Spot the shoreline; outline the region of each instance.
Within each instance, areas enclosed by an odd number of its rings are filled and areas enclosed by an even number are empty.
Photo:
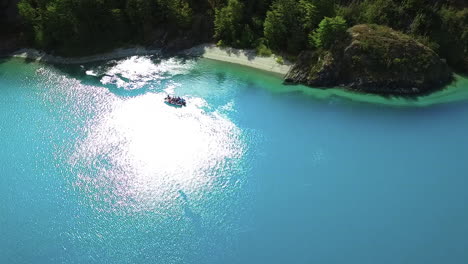
[[[351,102],[364,103],[374,105],[380,105],[389,107],[404,108],[416,108],[427,107],[451,103],[455,103],[464,101],[468,101],[468,77],[456,74],[455,73],[453,82],[442,89],[426,95],[417,96],[412,98],[397,96],[390,96],[386,97],[378,94],[361,93],[339,87],[324,89],[316,89],[301,85],[291,87],[289,91],[294,91],[303,93],[305,95],[311,96],[317,99],[330,99],[335,97],[348,100]]]
[[[276,56],[264,57],[258,56],[254,50],[247,50],[231,48],[230,47],[220,48],[213,44],[202,44],[186,50],[182,51],[182,54],[191,56],[195,56],[204,58],[214,60],[236,64],[258,69],[283,75],[283,76],[287,74],[292,66],[292,63],[285,60],[283,64],[279,64],[276,60]]]
[[[286,75],[292,65],[291,63],[286,61],[283,65],[276,62],[276,57],[273,55],[269,57],[263,57],[257,56],[254,50],[246,50],[230,48],[220,48],[213,44],[202,44],[191,48],[174,53],[178,55],[192,56],[241,65],[282,75]],[[43,62],[61,64],[74,64],[87,63],[117,59],[133,56],[162,55],[162,49],[148,49],[144,47],[137,46],[130,48],[121,48],[105,53],[88,56],[74,58],[57,56],[51,55],[39,50],[31,49],[21,49],[15,52],[11,53],[9,57],[18,58]]]
[[[143,47],[136,46],[132,48],[119,48],[109,52],[105,53],[88,56],[80,57],[66,57],[50,55],[45,52],[33,49],[28,48],[19,50],[15,52],[11,53],[9,57],[26,59],[27,60],[33,60],[39,62],[43,62],[61,64],[73,64],[88,63],[109,60],[122,58],[131,56],[135,56],[156,55],[161,54],[161,50],[150,50]]]
[[[468,80],[467,76],[455,75],[455,81],[440,91],[434,92],[428,95],[418,96],[411,99],[395,96],[386,97],[376,94],[364,93],[360,93],[337,87],[333,88],[323,89],[308,87],[301,85],[291,86],[283,92],[301,92],[307,95],[320,99],[336,97],[343,98],[351,101],[396,107],[422,107],[468,100]],[[213,44],[202,44],[173,54],[178,55],[191,56],[229,63],[273,73],[279,76],[284,76],[291,67],[290,62],[283,65],[277,63],[274,56],[268,57],[260,57],[255,55],[255,51],[251,50],[242,50],[230,48],[220,48]],[[22,49],[12,53],[7,57],[38,61],[39,62],[63,64],[73,64],[88,63],[123,58],[133,56],[158,55],[162,54],[161,49],[153,50],[138,46],[131,48],[122,48],[106,53],[89,56],[74,58],[68,58],[50,55],[44,52],[32,49]]]

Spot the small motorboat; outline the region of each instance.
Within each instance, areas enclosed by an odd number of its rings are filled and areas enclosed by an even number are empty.
[[[185,106],[186,106],[186,100],[182,98],[178,97],[171,97],[169,94],[165,99],[165,101],[166,103],[171,105],[180,107]]]

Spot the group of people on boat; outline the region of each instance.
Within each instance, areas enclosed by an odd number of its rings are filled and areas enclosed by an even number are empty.
[[[173,105],[184,106],[186,106],[186,102],[185,99],[184,99],[180,97],[171,97],[169,94],[165,99],[166,102]]]

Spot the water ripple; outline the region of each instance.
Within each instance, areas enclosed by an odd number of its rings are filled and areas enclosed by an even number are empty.
[[[123,101],[117,104],[113,111],[100,117],[98,122],[89,124],[89,133],[83,141],[79,143],[69,162],[80,171],[76,184],[87,194],[89,198],[101,206],[101,210],[119,210],[123,206],[135,211],[152,210],[160,203],[174,198],[172,194],[181,189],[191,192],[198,189],[209,190],[218,176],[229,173],[230,168],[236,164],[244,152],[243,142],[239,140],[240,129],[232,122],[216,113],[206,113],[195,106],[179,109],[169,107],[162,103],[164,94],[149,94]]]

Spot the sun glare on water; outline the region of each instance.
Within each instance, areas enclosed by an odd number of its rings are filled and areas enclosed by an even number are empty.
[[[121,98],[107,91],[104,98],[113,97],[106,101],[109,105],[106,109],[86,122],[85,134],[83,138],[77,141],[68,161],[76,176],[74,186],[86,195],[95,209],[106,211],[128,211],[133,212],[155,210],[180,196],[181,192],[189,194],[206,192],[218,185],[221,177],[229,178],[229,171],[238,164],[245,150],[241,137],[241,131],[231,120],[217,111],[209,112],[202,109],[207,104],[202,98],[188,97],[188,107],[178,108],[169,106],[164,103],[165,92],[153,92],[129,98]],[[142,80],[135,75],[142,76],[144,82],[148,82],[151,75],[163,76],[171,74],[171,63],[175,68],[176,74],[181,74],[181,66],[174,62],[161,63],[162,70],[156,64],[146,68],[148,72],[144,71],[142,67],[135,67],[133,72],[128,70],[132,65],[142,63],[142,59],[135,58],[126,60],[110,69],[114,74],[122,73],[130,84],[121,87],[131,87],[135,82],[139,86]],[[174,91],[173,83],[162,89]],[[143,63],[150,63],[145,58]]]

